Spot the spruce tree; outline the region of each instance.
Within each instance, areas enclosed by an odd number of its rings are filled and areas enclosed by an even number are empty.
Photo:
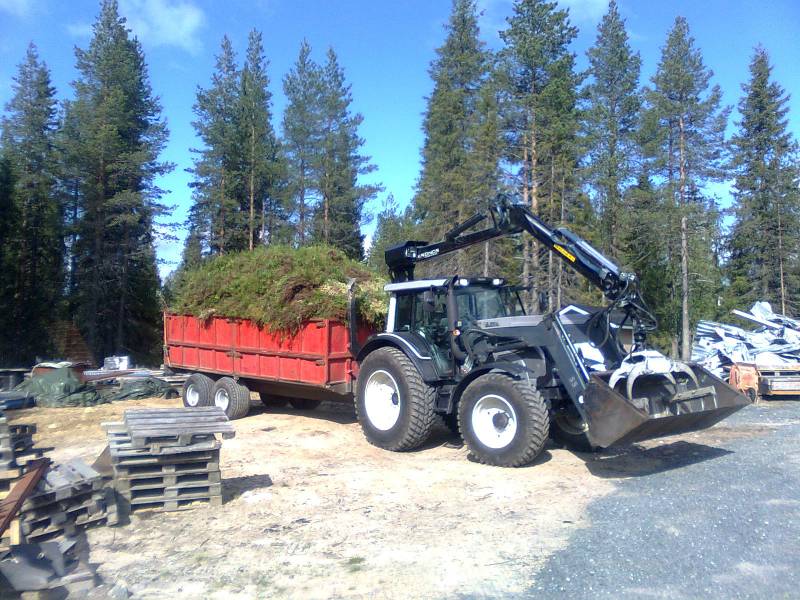
[[[66,104],[65,129],[62,141],[65,164],[70,165],[70,180],[75,189],[78,216],[74,246],[69,250],[75,255],[74,294],[70,300],[76,320],[97,360],[114,353],[132,354],[138,360],[156,360],[160,353],[161,323],[158,296],[159,283],[154,245],[154,221],[167,210],[158,202],[162,192],[154,184],[154,178],[173,167],[157,160],[168,136],[158,99],[153,95],[141,46],[127,28],[115,0],[103,0],[88,49],[76,49],[78,79],[74,83],[75,99]]]
[[[680,263],[680,281],[675,284],[676,295],[680,300],[680,352],[682,360],[688,360],[691,352],[692,319],[700,318],[698,314],[692,315],[690,255],[692,229],[697,231],[699,224],[693,222],[690,228],[692,189],[701,189],[707,182],[724,177],[724,135],[729,109],[721,107],[721,91],[719,86],[709,87],[713,72],[704,65],[701,54],[689,32],[687,21],[679,16],[667,38],[656,73],[652,79],[653,87],[645,92],[656,128],[658,147],[653,165],[666,182],[666,197],[677,209],[675,216],[679,230],[672,239],[678,239],[673,257]],[[708,257],[713,254],[713,248],[703,250]]]
[[[730,283],[729,303],[734,307],[748,307],[758,299],[773,303],[773,308],[784,313],[797,311],[797,295],[800,290],[798,279],[798,245],[800,241],[800,195],[798,191],[799,165],[797,159],[797,144],[788,129],[788,94],[772,77],[772,70],[767,52],[760,47],[755,50],[750,66],[750,80],[742,86],[744,94],[739,103],[740,119],[737,133],[731,138],[732,156],[731,166],[735,174],[734,209],[735,221],[728,244],[730,258],[728,268]]]
[[[198,88],[194,112],[197,119],[192,123],[204,147],[192,151],[197,155],[192,171],[194,175],[193,188],[194,213],[190,225],[203,232],[208,253],[217,254],[248,248],[248,208],[243,210],[244,198],[241,174],[242,156],[247,156],[248,146],[243,141],[239,123],[240,109],[240,79],[233,48],[228,36],[223,36],[220,53],[217,57],[211,85],[208,89]],[[254,162],[251,156],[245,166],[252,166],[254,178],[261,164],[258,160]],[[256,127],[254,113],[251,124]],[[252,87],[248,75],[248,88]],[[247,93],[255,94],[255,88]]]
[[[283,138],[289,176],[288,188],[291,200],[292,210],[296,215],[296,243],[303,246],[307,241],[310,233],[311,218],[318,196],[315,186],[317,181],[319,158],[322,147],[322,116],[321,101],[323,90],[323,76],[321,67],[311,59],[311,47],[306,40],[303,40],[297,60],[282,82],[287,104],[283,118]]]
[[[583,90],[584,106],[581,125],[585,154],[585,166],[586,180],[591,187],[594,201],[600,214],[601,232],[598,245],[611,256],[623,259],[626,255],[619,241],[622,206],[621,200],[625,188],[635,176],[636,148],[635,137],[642,100],[638,87],[641,59],[630,47],[624,21],[619,13],[616,1],[612,0],[599,26],[595,44],[587,51],[590,80]]]
[[[4,275],[0,280],[0,327],[3,332],[10,332],[0,335],[0,364],[11,365],[17,362],[17,353],[16,342],[10,334],[14,326],[13,313],[15,309],[15,288],[17,268],[17,246],[12,241],[17,230],[19,221],[14,200],[14,178],[11,163],[5,156],[2,147],[0,147],[0,241],[0,270]]]
[[[48,333],[51,325],[60,317],[58,313],[63,293],[63,264],[62,217],[57,190],[57,165],[54,142],[57,125],[55,92],[47,66],[40,60],[35,46],[31,44],[14,80],[13,96],[6,107],[7,115],[2,122],[2,134],[6,157],[15,175],[12,199],[15,214],[15,226],[3,243],[15,254],[9,271],[4,270],[4,279],[13,280],[13,301],[7,307],[10,312],[10,329],[3,332],[15,342],[15,359],[25,364],[31,363],[37,355],[46,356],[52,349]]]
[[[573,213],[579,205],[572,174],[576,162],[577,88],[580,79],[575,71],[575,56],[568,49],[578,30],[570,24],[568,11],[559,9],[556,3],[543,0],[516,0],[507,27],[501,34],[505,47],[502,54],[506,94],[505,110],[509,132],[508,162],[516,169],[516,180],[525,204],[551,222],[569,222],[577,218]],[[552,255],[540,256],[543,251],[536,242],[526,239],[523,243],[522,281],[533,289],[527,300],[531,309],[539,291],[547,291],[549,309],[560,303],[562,266]]]
[[[487,76],[487,54],[480,40],[475,0],[454,0],[449,21],[445,28],[447,33],[444,44],[438,50],[429,72],[435,86],[429,98],[423,124],[425,140],[422,152],[422,170],[414,202],[420,223],[420,239],[438,240],[457,223],[471,216],[475,211],[486,207],[486,199],[476,198],[477,180],[484,176],[475,171],[472,157],[479,120],[478,109],[481,87]],[[471,249],[437,261],[436,265],[422,270],[455,271],[465,275],[481,273],[483,253],[478,249]]]
[[[405,210],[400,210],[393,196],[389,194],[377,216],[376,227],[367,256],[367,264],[388,277],[389,273],[386,266],[384,254],[387,249],[403,242],[417,237],[416,232],[417,224],[413,215],[413,207],[409,205]]]
[[[268,243],[278,225],[277,220],[284,220],[279,191],[278,179],[281,173],[280,147],[271,122],[271,93],[268,88],[269,80],[267,73],[268,62],[264,55],[261,33],[253,29],[249,34],[246,58],[241,74],[239,99],[238,126],[240,132],[243,158],[242,170],[244,178],[245,207],[248,217],[248,247],[251,251],[260,239],[262,243]]]
[[[351,111],[352,98],[350,85],[346,83],[344,73],[332,48],[327,52],[327,60],[322,72],[322,85],[320,97],[321,130],[320,134],[321,146],[314,167],[317,188],[320,196],[320,204],[315,212],[313,240],[330,244],[345,252],[348,256],[359,260],[363,258],[363,238],[360,227],[364,221],[363,208],[365,203],[375,197],[381,186],[359,184],[358,177],[376,170],[368,157],[360,154],[364,141],[359,135],[358,129],[363,120],[362,115]]]

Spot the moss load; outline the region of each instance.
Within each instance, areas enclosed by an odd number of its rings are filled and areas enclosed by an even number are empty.
[[[356,279],[355,291],[360,317],[366,323],[380,327],[385,319],[387,300],[383,287],[386,282],[382,277],[362,264],[346,257],[341,251],[325,246],[313,246],[296,249],[288,246],[273,246],[248,252],[228,254],[210,259],[197,268],[183,273],[178,281],[174,301],[170,308],[173,312],[194,315],[204,319],[216,316],[249,319],[274,331],[296,331],[302,323],[311,319],[333,319],[345,321],[347,317],[347,283],[349,279]]]

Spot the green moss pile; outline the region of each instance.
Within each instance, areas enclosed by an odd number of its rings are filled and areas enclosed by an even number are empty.
[[[274,246],[247,252],[228,254],[210,259],[197,268],[183,273],[180,277],[175,292],[175,299],[170,308],[173,312],[194,315],[204,319],[216,316],[250,319],[274,331],[296,331],[301,324],[310,319],[332,319],[347,321],[347,283],[349,279],[356,279],[355,291],[360,317],[365,323],[380,327],[386,317],[387,299],[383,287],[386,282],[382,277],[359,262],[347,258],[341,251],[325,246],[313,246],[296,249],[288,246]]]

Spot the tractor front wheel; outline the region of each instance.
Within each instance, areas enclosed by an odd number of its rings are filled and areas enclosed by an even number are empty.
[[[506,467],[519,467],[531,462],[541,453],[548,437],[549,419],[547,407],[540,393],[525,382],[501,373],[491,373],[479,377],[467,386],[459,402],[458,416],[459,428],[472,457],[479,462],[490,465]]]

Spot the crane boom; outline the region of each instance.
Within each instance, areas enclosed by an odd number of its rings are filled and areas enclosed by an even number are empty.
[[[485,212],[478,213],[446,233],[443,240],[433,243],[418,241],[408,241],[386,250],[385,259],[393,281],[398,282],[413,280],[416,264],[499,237],[527,232],[548,249],[556,254],[571,268],[585,277],[594,285],[601,290],[613,308],[623,311],[633,320],[637,345],[644,342],[644,332],[655,329],[657,322],[641,297],[638,287],[638,279],[635,274],[622,271],[616,264],[579,236],[566,228],[552,228],[523,205],[502,200]],[[464,232],[489,219],[492,226],[469,233]]]

